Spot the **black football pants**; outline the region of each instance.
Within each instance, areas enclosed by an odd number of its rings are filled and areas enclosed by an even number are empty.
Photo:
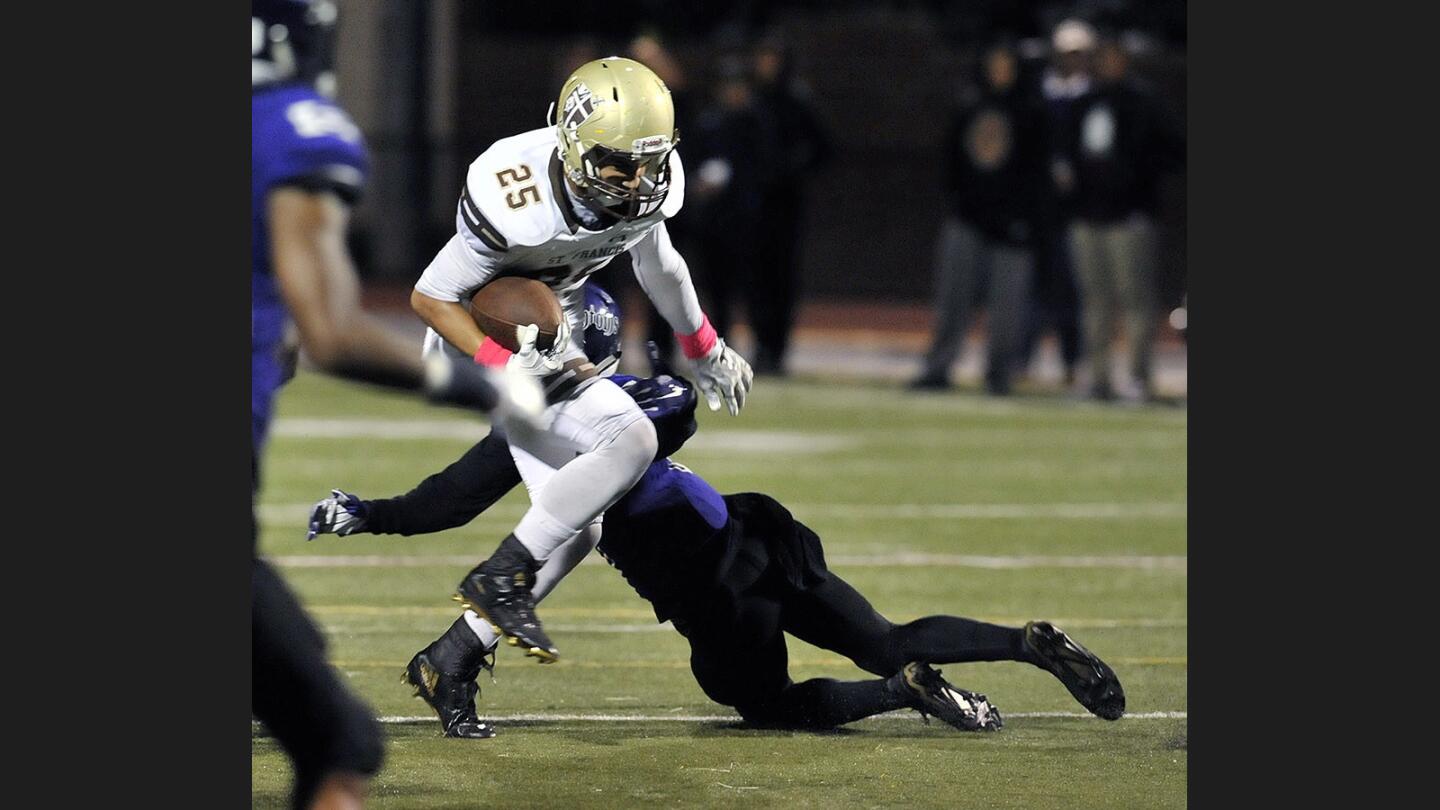
[[[1023,631],[952,616],[930,616],[899,626],[889,621],[849,584],[830,571],[820,584],[801,589],[779,581],[778,577],[764,576],[729,608],[677,621],[691,643],[691,669],[703,691],[715,702],[735,707],[746,721],[758,725],[798,728],[827,728],[904,706],[884,681],[911,661],[942,663],[1012,660],[1033,663],[1023,644]],[[845,682],[821,677],[796,684],[788,676],[784,632],[852,659],[861,668],[882,677],[878,680]]]

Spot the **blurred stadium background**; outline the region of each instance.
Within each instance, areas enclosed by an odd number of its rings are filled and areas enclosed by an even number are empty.
[[[574,66],[610,53],[640,57],[658,70],[675,91],[682,142],[690,135],[729,59],[746,61],[760,43],[779,38],[789,49],[793,72],[831,146],[830,160],[805,176],[798,270],[800,295],[790,367],[793,372],[904,379],[914,376],[931,331],[935,240],[945,211],[943,135],[956,101],[974,84],[983,48],[998,35],[1012,38],[1022,59],[1022,81],[1035,89],[1052,57],[1051,33],[1059,22],[1075,16],[1120,39],[1131,55],[1131,74],[1151,87],[1184,125],[1186,72],[1185,4],[1181,1],[1085,0],[1081,2],[801,1],[674,3],[657,0],[613,4],[584,0],[553,6],[447,0],[339,0],[338,99],[363,129],[375,163],[371,183],[356,213],[352,247],[371,286],[372,304],[402,311],[411,283],[453,231],[458,192],[467,164],[497,138],[542,126],[559,84]],[[1161,177],[1157,217],[1159,310],[1155,377],[1156,393],[1173,398],[1187,395],[1184,306],[1186,274],[1184,171]],[[1027,363],[1038,390],[1057,389],[1064,374],[1054,329],[1041,328]],[[638,316],[645,308],[622,257],[597,277]],[[985,332],[982,315],[958,364],[958,381],[971,385],[980,378]],[[686,238],[684,216],[671,226],[706,299],[708,266]],[[632,349],[644,329],[642,318],[629,318]],[[738,347],[752,347],[748,328],[733,329]]]
[[[1015,399],[979,397],[984,352],[972,341],[958,364],[959,392],[919,396],[902,388],[916,374],[932,328],[932,256],[946,205],[941,137],[991,38],[1012,35],[1033,83],[1049,63],[1054,26],[1076,16],[1120,37],[1132,56],[1132,70],[1185,120],[1185,3],[1162,2],[660,2],[528,4],[448,0],[339,0],[338,99],[365,132],[375,167],[351,234],[369,304],[418,336],[424,328],[405,304],[413,281],[453,231],[456,200],[467,164],[496,138],[541,126],[563,76],[587,58],[661,48],[673,63],[667,80],[693,115],[705,108],[709,83],[762,40],[782,36],[833,150],[830,161],[807,177],[799,271],[802,292],[788,378],[760,378],[741,418],[701,412],[701,433],[678,457],[722,490],[772,493],[821,534],[833,566],[894,620],[944,612],[1009,623],[1050,617],[1114,664],[1130,695],[1130,717],[1111,725],[1087,716],[1047,674],[1012,663],[945,668],[956,684],[987,693],[1008,717],[1005,731],[982,737],[919,724],[912,712],[868,721],[835,735],[767,734],[735,729],[689,678],[685,644],[597,558],[579,568],[540,609],[567,659],[541,668],[502,648],[497,684],[482,676],[481,713],[496,718],[501,735],[488,743],[442,740],[424,705],[397,683],[405,660],[455,615],[449,595],[457,578],[514,523],[526,500],[518,491],[472,525],[430,538],[303,538],[307,506],[339,485],[370,498],[399,493],[451,461],[487,430],[482,421],[304,373],[282,392],[260,500],[261,552],[278,562],[327,633],[336,666],[387,721],[388,761],[372,791],[374,807],[708,806],[1185,807],[1187,758],[1187,416],[1184,407],[1119,408],[1068,399],[1058,335],[1043,330]],[[1156,390],[1170,406],[1185,404],[1185,176],[1171,171],[1160,183]],[[273,740],[257,728],[252,759],[255,807],[285,807],[289,769]],[[598,278],[625,303],[628,362],[643,356],[644,319],[627,263],[618,261]],[[790,640],[793,676],[861,677],[849,661]],[[744,325],[733,330],[742,352],[754,345]],[[705,297],[704,266],[686,253]]]

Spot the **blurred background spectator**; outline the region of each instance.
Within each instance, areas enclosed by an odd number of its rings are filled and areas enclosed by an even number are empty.
[[[1070,246],[1081,291],[1084,350],[1079,379],[1082,394],[1088,398],[1139,401],[1151,397],[1151,344],[1156,322],[1158,296],[1155,218],[1159,208],[1159,181],[1162,173],[1184,166],[1185,139],[1176,119],[1150,88],[1128,77],[1129,57],[1119,39],[1107,35],[1094,54],[1094,82],[1068,112],[1058,136],[1061,187],[1070,200],[1074,218],[1069,227]],[[1117,322],[1122,320],[1130,357],[1119,387],[1111,385],[1111,346]]]
[[[1037,200],[1037,281],[1031,303],[1024,353],[1028,357],[1033,355],[1043,332],[1052,330],[1058,341],[1066,385],[1072,383],[1083,346],[1079,318],[1080,304],[1070,248],[1068,225],[1072,213],[1067,196],[1073,181],[1068,164],[1056,160],[1050,167],[1052,178]],[[1050,49],[1040,81],[1040,91],[1045,103],[1045,136],[1051,152],[1056,152],[1055,134],[1065,126],[1078,99],[1090,90],[1090,59],[1095,43],[1094,28],[1079,19],[1065,19],[1056,25],[1050,37]]]
[[[1009,41],[993,43],[983,56],[975,85],[967,87],[945,136],[945,180],[950,204],[936,244],[935,271],[936,321],[930,350],[913,388],[942,389],[950,387],[950,372],[982,295],[988,300],[988,356],[984,383],[990,394],[1009,394],[1012,375],[1020,363],[1023,333],[1033,283],[1037,212],[1048,181],[1049,159],[1046,122],[1038,100],[1020,83],[1018,55]]]
[[[715,64],[709,102],[699,114],[689,136],[682,134],[686,174],[685,207],[689,212],[686,230],[693,236],[687,258],[714,327],[722,335],[732,335],[738,309],[743,305],[753,329],[757,312],[763,312],[772,285],[765,276],[770,268],[763,267],[766,202],[781,172],[782,146],[772,111],[760,103],[743,53],[730,53]]]
[[[807,212],[807,189],[816,173],[824,169],[831,156],[831,143],[812,106],[810,86],[795,73],[788,41],[781,30],[772,30],[753,50],[753,78],[760,108],[772,124],[779,148],[777,168],[764,195],[753,296],[754,307],[750,314],[756,345],[751,362],[756,374],[784,374],[784,364],[800,292],[800,245]]]

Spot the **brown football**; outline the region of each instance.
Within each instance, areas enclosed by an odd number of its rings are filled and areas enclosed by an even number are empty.
[[[485,335],[512,352],[518,350],[515,331],[517,326],[533,323],[539,327],[537,346],[540,350],[548,350],[553,347],[562,314],[557,298],[549,287],[540,281],[518,277],[502,277],[489,282],[479,289],[470,301],[470,311],[480,329]]]

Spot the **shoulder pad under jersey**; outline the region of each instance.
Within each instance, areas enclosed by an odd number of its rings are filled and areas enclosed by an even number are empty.
[[[504,250],[513,245],[538,246],[568,230],[556,199],[557,191],[551,165],[556,153],[553,130],[546,127],[499,140],[472,162],[468,170],[457,217],[459,234],[477,248],[482,245],[490,251]]]

